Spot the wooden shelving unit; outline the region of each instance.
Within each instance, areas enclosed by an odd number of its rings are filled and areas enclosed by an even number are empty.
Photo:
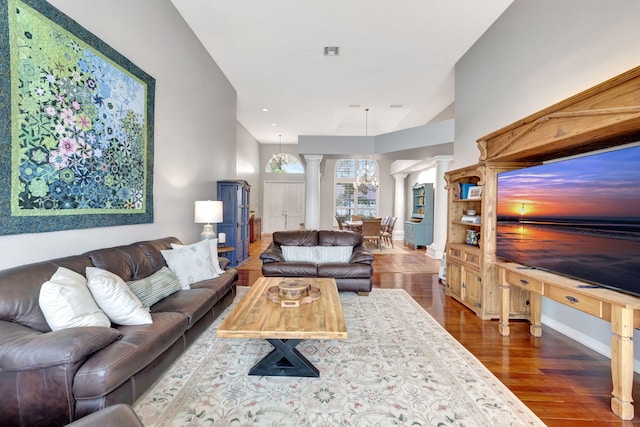
[[[466,306],[483,319],[496,319],[500,317],[500,297],[497,274],[495,266],[496,232],[497,228],[495,210],[497,195],[497,173],[522,167],[522,163],[500,163],[488,165],[481,163],[475,165],[447,172],[445,176],[448,193],[447,252],[446,293]],[[511,295],[511,309],[509,317],[515,319],[530,319],[528,293],[515,291]],[[481,198],[469,199],[462,188],[466,185],[479,186],[483,188]],[[474,210],[481,223],[469,222],[468,210]],[[470,243],[475,239],[469,239],[470,231],[479,237],[477,246]]]

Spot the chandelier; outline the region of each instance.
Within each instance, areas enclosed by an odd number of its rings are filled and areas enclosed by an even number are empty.
[[[364,194],[367,194],[370,189],[374,191],[378,189],[378,180],[376,174],[375,166],[372,160],[365,160],[363,161],[359,161],[359,166],[356,178],[356,185],[359,191]],[[365,110],[365,136],[368,136],[368,107]]]
[[[360,166],[357,173],[356,182],[357,187],[359,191],[364,194],[367,194],[369,190],[377,190],[379,185],[378,183],[378,179],[376,175],[375,167],[372,160],[366,160],[364,161],[360,161]]]
[[[270,162],[273,172],[284,172],[284,168],[289,164],[289,161],[286,153],[282,153],[281,145],[282,143],[282,136],[280,133],[279,138],[279,152],[271,157]]]

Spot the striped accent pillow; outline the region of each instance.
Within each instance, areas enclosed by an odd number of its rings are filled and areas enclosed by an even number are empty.
[[[148,277],[135,281],[127,282],[130,289],[140,300],[145,307],[150,307],[157,302],[181,289],[181,284],[177,276],[167,267],[162,267],[160,270]]]

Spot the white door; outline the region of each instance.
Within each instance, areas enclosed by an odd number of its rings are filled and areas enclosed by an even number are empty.
[[[263,215],[263,233],[271,233],[275,231],[299,229],[300,223],[304,222],[304,212],[305,200],[304,196],[305,182],[265,182],[264,186]]]

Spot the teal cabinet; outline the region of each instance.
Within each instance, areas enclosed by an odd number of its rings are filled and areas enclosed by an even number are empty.
[[[433,226],[434,194],[433,184],[417,184],[412,187],[412,213],[409,220],[405,221],[404,234],[404,245],[413,245],[415,249],[419,246],[429,246],[433,241]]]

